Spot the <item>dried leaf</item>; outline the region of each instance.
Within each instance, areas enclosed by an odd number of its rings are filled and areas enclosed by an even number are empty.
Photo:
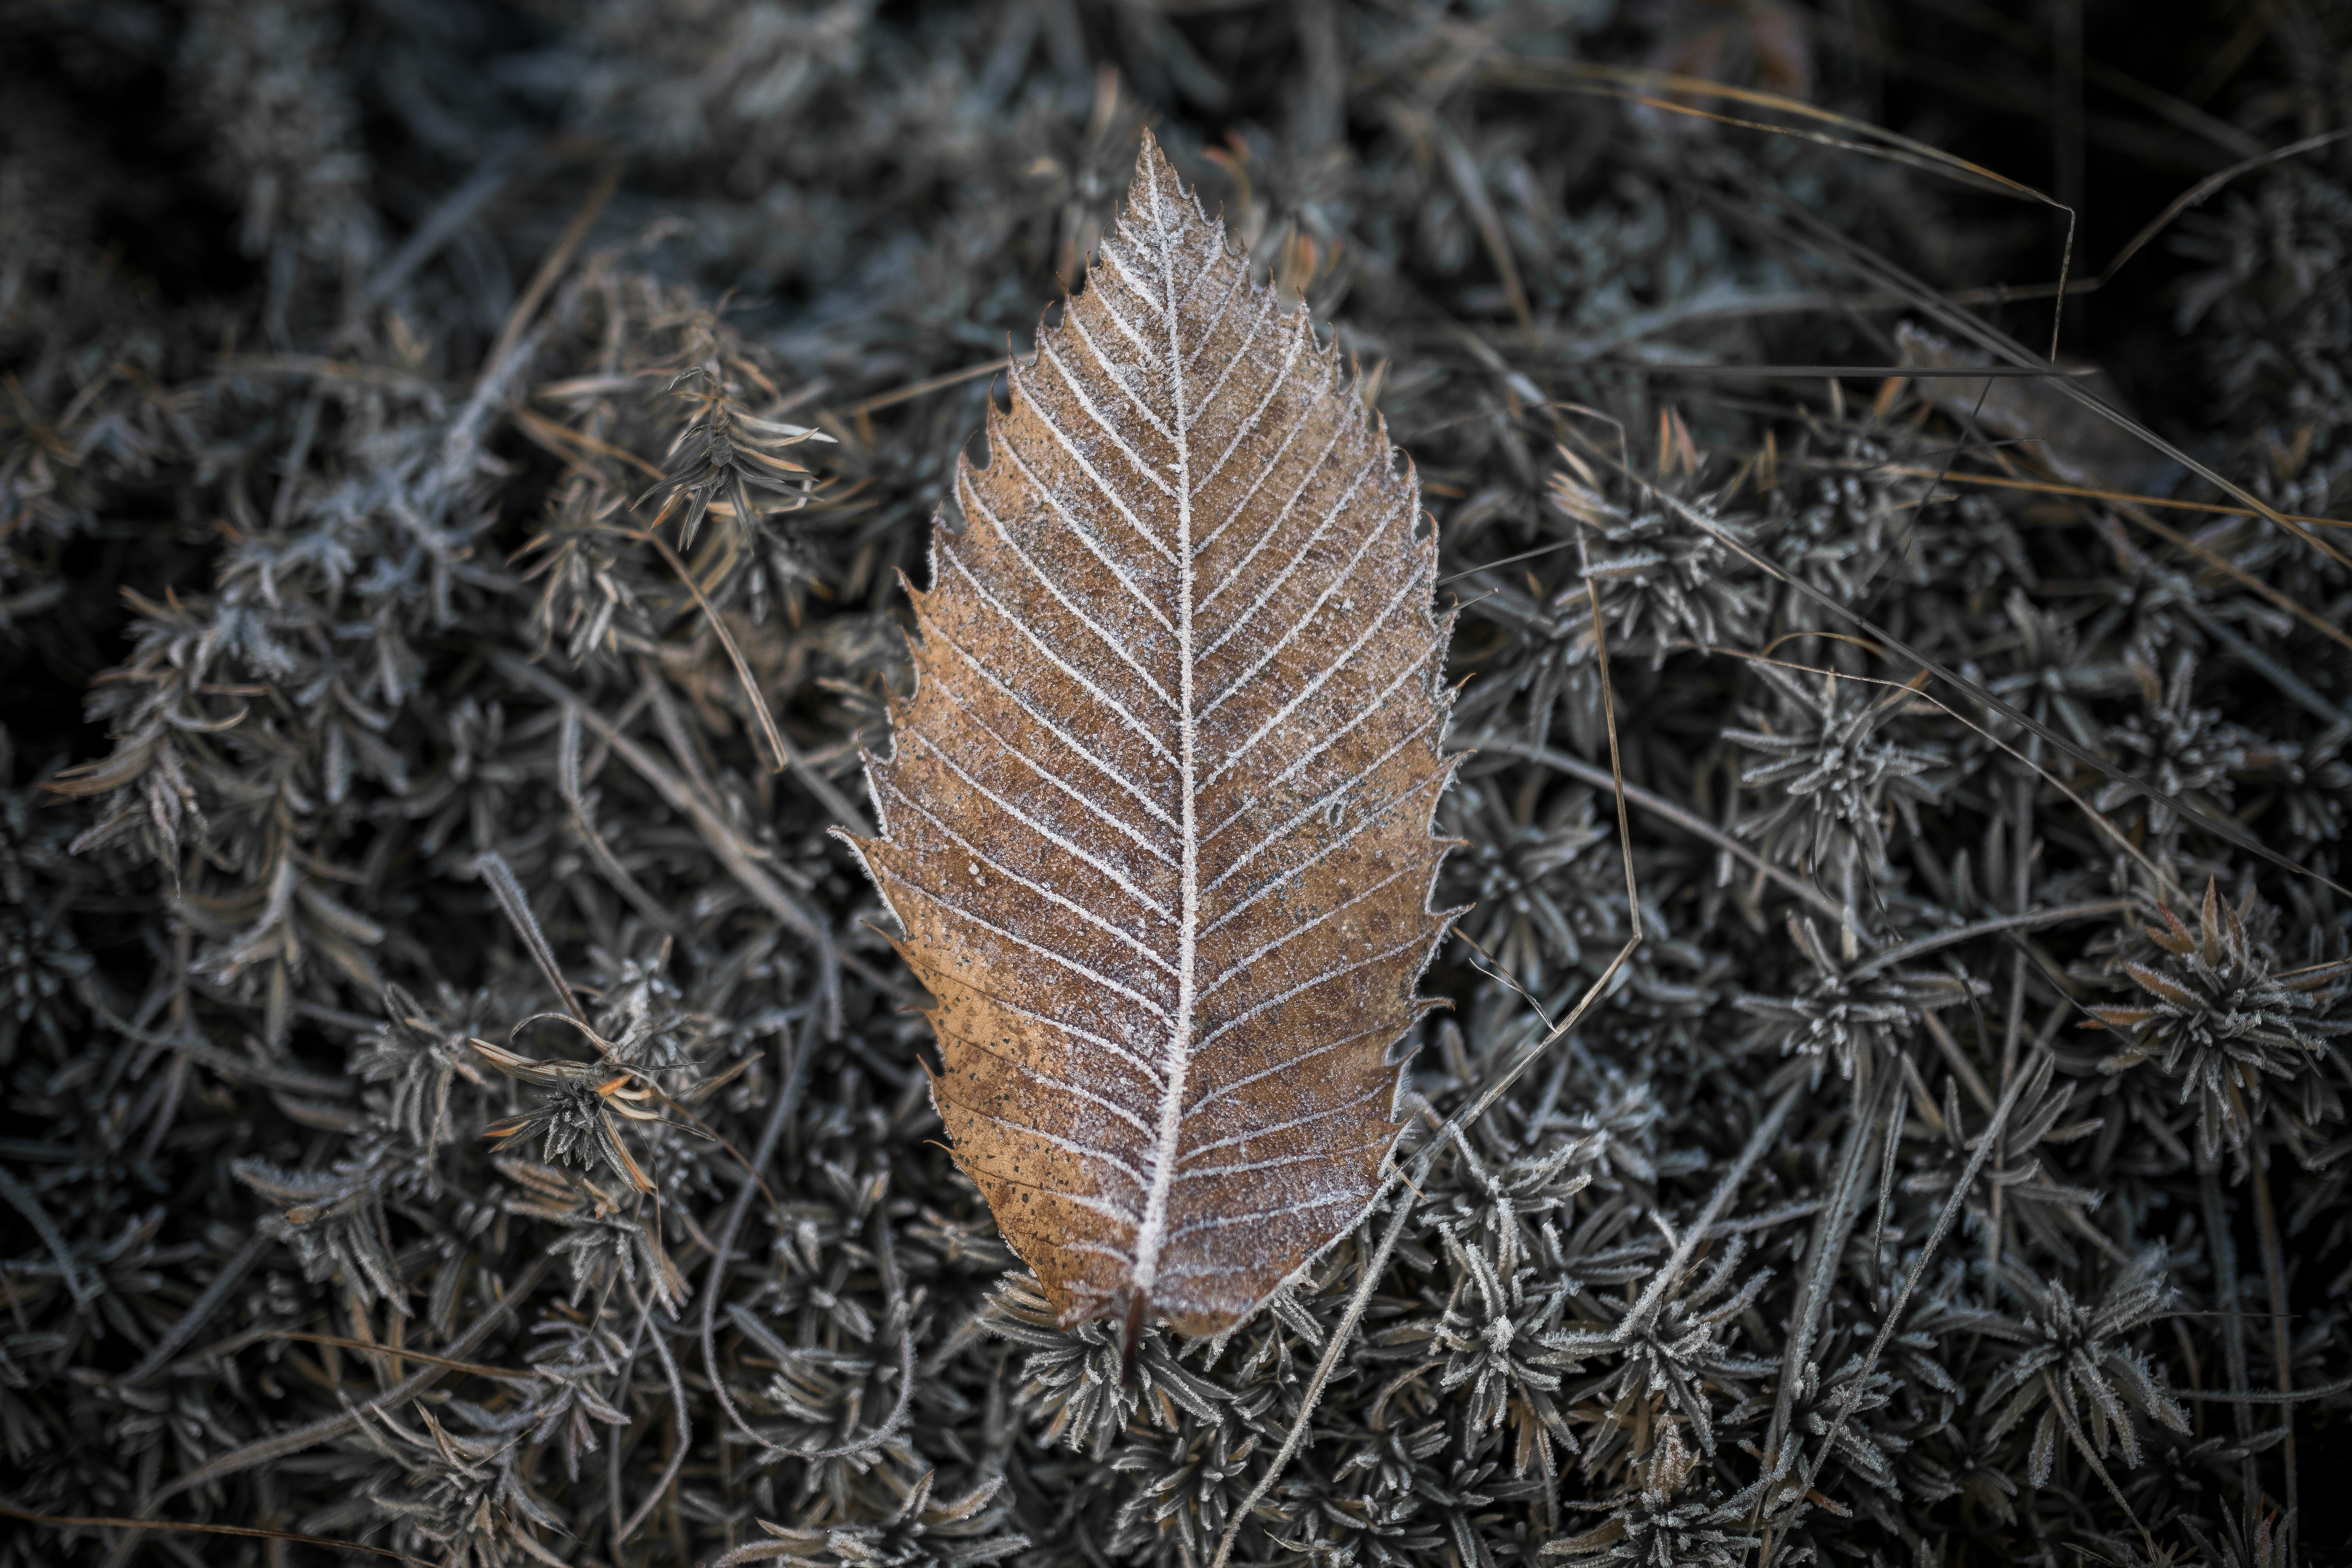
[[[1449,626],[1432,617],[1434,532],[1416,533],[1417,488],[1300,313],[1284,314],[1147,137],[1124,217],[989,430],[989,465],[958,468],[965,531],[936,532],[932,589],[917,594],[916,691],[894,711],[894,755],[868,764],[884,838],[854,841],[904,931],[903,952],[930,989],[945,1066],[933,1095],[960,1159],[1065,1319],[1164,1316],[1188,1334],[1226,1328],[1360,1217],[1395,1136],[1392,1047],[1427,1005],[1412,989],[1450,918],[1427,907],[1444,846],[1428,829],[1452,766],[1438,752],[1448,700],[1439,679]]]
[[[1920,395],[1954,420],[2011,441],[2063,479],[2084,486],[2118,485],[2134,491],[2168,493],[2178,477],[2178,469],[2136,438],[2083,407],[2049,384],[2027,377],[1991,381],[1942,377],[1922,380]],[[1902,364],[1948,370],[1986,363],[1985,357],[1906,322],[1896,330]],[[2086,379],[2087,387],[2114,406],[2126,407],[2126,399],[2103,373]]]

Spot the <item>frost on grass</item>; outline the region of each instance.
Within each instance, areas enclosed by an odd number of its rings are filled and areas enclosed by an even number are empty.
[[[2330,143],[2247,171],[2160,234],[2065,331],[2211,479],[2082,420],[2027,427],[2063,391],[2023,379],[1786,376],[1787,365],[1981,364],[1996,348],[1949,300],[2055,273],[2052,245],[1919,169],[1584,93],[1587,65],[1660,65],[1868,114],[1874,97],[1977,111],[1902,62],[1959,58],[2018,104],[2056,103],[2050,55],[1934,7],[1895,7],[1867,59],[1789,6],[962,5],[161,5],[129,0],[0,14],[0,1505],[38,1517],[279,1530],[453,1564],[970,1563],[1339,1564],[2323,1562],[2347,1530],[2330,1489],[2352,1268],[2347,1132],[2346,534],[2347,416],[2346,167]],[[1087,1028],[1083,1136],[1008,1075],[998,1113],[1089,1148],[1094,1197],[1181,1230],[1179,1174],[1224,1164],[1333,1204],[1312,1235],[1249,1234],[1245,1266],[1138,1294],[1135,1236],[999,1222],[924,1007],[928,999]],[[2093,6],[2082,53],[2168,97],[2092,100],[2087,188],[2127,228],[2208,171],[2333,130],[2343,21],[2321,6],[2212,16],[2125,50]],[[258,1566],[323,1547],[13,1520],[0,1568],[166,1558]],[[915,929],[954,905],[1127,989],[1016,995]],[[1211,1100],[1241,1044],[1334,1048],[1352,1131],[1297,1150],[1213,1145],[1328,1103],[1297,1066]],[[1202,283],[1197,358],[1148,332],[1159,212]],[[1193,792],[1181,791],[1181,497],[1197,500]],[[1355,904],[1282,878],[1295,857],[1381,842]],[[940,808],[950,764],[1086,856]],[[887,904],[830,826],[914,843]],[[1177,1030],[1183,846],[1194,813],[1194,1029]],[[1091,1297],[1052,1276],[1061,1239],[1103,1239]],[[1290,989],[1360,957],[1367,1000]],[[2049,318],[2014,295],[1990,321],[2039,346]],[[1223,470],[1195,452],[1265,405]],[[1162,192],[1126,195],[1149,127]],[[1436,1131],[1535,1053],[1474,1124]]]

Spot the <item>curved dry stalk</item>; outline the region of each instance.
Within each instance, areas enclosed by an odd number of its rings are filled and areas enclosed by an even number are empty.
[[[1822,1467],[1827,1463],[1860,1395],[1927,1268],[1951,1227],[1993,1150],[2031,1074],[2018,1073],[2011,1078],[1986,1128],[1977,1137],[1969,1161],[1895,1299],[1883,1318],[1857,1374],[1850,1383],[1835,1416],[1798,1487],[1778,1493],[1774,1501],[1801,1499],[1813,1492]],[[1777,1563],[1776,1547],[1767,1544],[1764,1560],[1767,1568]]]
[[[155,1376],[226,1300],[272,1242],[257,1229],[160,1341],[120,1380],[124,1386],[136,1386]]]
[[[1612,773],[1567,752],[1530,744],[1488,730],[1468,739],[1467,749],[1517,756],[1538,763],[1593,787],[1605,790],[1730,855],[1830,920],[1843,921],[1844,909],[1809,882],[1759,855],[1753,847],[1738,841],[1694,813],[1646,787],[1627,783],[1622,789]]]
[[[1930,934],[1870,955],[1858,963],[1852,973],[1860,975],[1909,962],[1930,952],[1994,934],[2032,930],[2126,910],[2134,907],[2133,900],[2108,900],[1992,918]]]
[[[758,1169],[764,1169],[781,1138],[784,1123],[797,1100],[808,1053],[794,1050],[789,1034],[780,1035],[779,1048],[782,1060],[775,1100],[752,1157],[751,1170],[714,1241],[712,1262],[705,1283],[705,1303],[700,1319],[700,1341],[707,1377],[723,1413],[740,1433],[755,1441],[766,1443],[746,1425],[736,1407],[715,1362],[714,1318],[735,1236],[747,1212]]]
[[[2193,511],[2205,514],[2252,518],[2262,515],[2249,509],[2096,487],[2077,486],[2049,479],[1941,469],[1890,462],[1869,464],[1864,471],[1855,464],[1828,459],[1813,459],[1809,467],[1833,472],[1870,471],[1895,476],[1932,479],[1943,483],[1969,485],[2135,506],[2144,509]],[[2295,521],[2318,527],[2352,529],[2352,521],[2295,513],[2282,513]],[[1895,374],[1916,375],[1916,369],[1904,369]]]
[[[682,1375],[658,1326],[651,1323],[651,1300],[635,1295],[640,1310],[640,1324],[649,1331],[648,1338],[668,1378],[677,1434],[675,1449],[659,1479],[638,1507],[616,1531],[613,1543],[615,1552],[663,1500],[692,1451],[692,1427]]]
[[[2064,1398],[2049,1371],[2040,1373],[2046,1398],[2058,1415],[2073,1444],[2106,1489],[2111,1497],[2141,1536],[2152,1563],[2159,1554],[2154,1538],[2126,1499],[2085,1435],[2069,1400]]]
[[[1768,215],[1802,230],[1820,252],[1853,271],[1905,295],[1921,311],[2011,364],[2032,365],[2037,362],[2028,350],[1974,313],[1955,305],[1895,263],[1854,243],[1800,207],[1790,206]],[[2247,489],[2071,381],[2060,377],[2049,383],[2074,402],[2213,486],[2325,556],[2351,567],[2352,559]]]
[[[551,676],[509,653],[493,648],[485,654],[506,678],[580,715],[582,721],[690,822],[736,880],[789,930],[809,941],[817,949],[824,996],[827,1038],[840,1037],[839,969],[850,966],[887,994],[898,994],[904,989],[874,971],[862,961],[838,952],[826,927],[785,892],[721,816],[654,756]]]
[[[2273,1200],[2266,1161],[2259,1150],[2252,1161],[2258,1240],[2270,1301],[2274,1365],[2279,1394],[2287,1396],[2294,1388],[2292,1319],[2288,1310],[2286,1270],[2275,1206]],[[2285,1506],[2290,1516],[2295,1515],[2299,1504],[2294,1403],[2298,1401],[2283,1398],[2280,1425],[2284,1434],[2282,1445]]]
[[[232,1450],[172,1479],[142,1504],[142,1514],[181,1493],[260,1464],[296,1453],[339,1436],[378,1411],[399,1407],[444,1375],[447,1368],[429,1365],[374,1398],[344,1412]],[[533,1261],[500,1300],[446,1347],[455,1360],[486,1342],[520,1303],[527,1300],[555,1266],[555,1258],[543,1256]]]
[[[60,1516],[34,1512],[0,1501],[0,1515],[50,1528],[113,1529],[166,1533],[210,1534],[318,1545],[333,1550],[353,1552],[430,1568],[438,1568],[429,1560],[417,1558],[388,1549],[354,1542],[256,1527],[197,1522],[171,1522],[131,1518]]]
[[[1806,1281],[1783,1346],[1780,1385],[1764,1447],[1764,1463],[1768,1468],[1777,1464],[1793,1415],[1799,1380],[1842,1260],[1846,1238],[1860,1216],[1872,1142],[1884,1130],[1892,1159],[1897,1139],[1895,1128],[1882,1128],[1876,1102],[1883,1099],[1894,1100],[1899,1112],[1900,1094],[1896,1074],[1879,1072],[1865,1091],[1858,1083],[1826,1210],[1820,1215],[1806,1245]],[[1882,1187],[1881,1224],[1883,1228],[1885,1191]],[[1759,1497],[1757,1519],[1764,1506]]]

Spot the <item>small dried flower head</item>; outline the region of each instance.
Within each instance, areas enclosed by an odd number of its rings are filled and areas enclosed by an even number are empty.
[[[1867,1083],[1874,1067],[1888,1059],[1927,1010],[1956,1005],[1969,996],[1969,984],[1954,976],[1926,974],[1860,963],[1843,963],[1830,948],[1814,920],[1791,912],[1787,919],[1790,935],[1811,968],[1811,978],[1787,998],[1743,994],[1735,1005],[1758,1020],[1742,1043],[1751,1047],[1777,1046],[1781,1055],[1811,1058],[1812,1082],[1818,1084],[1824,1065],[1834,1062],[1841,1077]]]
[[[2007,670],[1988,681],[1986,689],[2044,723],[2056,723],[2085,749],[2098,748],[2108,731],[2094,716],[2085,699],[2130,689],[2133,673],[2122,662],[2086,658],[2080,626],[2059,608],[2039,605],[2021,589],[2012,588],[2002,609],[2016,633],[2017,646],[2007,655]]]
[[[2043,1280],[2013,1264],[2002,1264],[1996,1276],[2025,1310],[2016,1320],[1988,1310],[1973,1315],[1969,1325],[1991,1338],[2020,1347],[2019,1353],[1987,1384],[1979,1396],[1980,1405],[1998,1410],[1990,1434],[1997,1438],[2038,1415],[2026,1470],[2030,1485],[2042,1488],[2051,1479],[2062,1436],[2095,1463],[2118,1447],[2126,1464],[2137,1468],[2143,1458],[2132,1411],[2181,1435],[2189,1431],[2186,1411],[2158,1379],[2145,1354],[2126,1343],[2126,1335],[2174,1311],[2175,1294],[2164,1278],[2161,1255],[2146,1255],[2116,1279],[2095,1306],[2080,1304],[2063,1284]]]
[[[567,658],[575,664],[616,647],[623,633],[644,634],[649,623],[648,602],[636,574],[631,570],[628,542],[596,509],[604,498],[583,486],[560,497],[516,559],[530,559],[520,580],[541,584],[528,622],[536,647],[543,653],[562,637]]]
[[[2223,718],[2220,710],[2194,705],[2195,656],[2182,649],[2160,689],[2153,672],[2143,666],[2137,671],[2150,700],[2142,713],[2124,721],[2112,731],[2124,767],[2174,797],[2219,815],[2228,814],[2238,773],[2274,764],[2282,758],[2280,748],[2264,744],[2252,731]],[[2147,795],[2129,784],[2111,780],[2091,798],[2094,805],[2126,826],[2144,819],[2148,834],[2159,837],[2173,831],[2179,819],[2173,806]]]
[[[574,1175],[567,1177],[573,1201],[565,1210],[541,1213],[563,1233],[547,1247],[550,1256],[566,1261],[573,1280],[573,1304],[592,1296],[602,1297],[618,1284],[635,1296],[642,1281],[653,1298],[673,1311],[685,1303],[688,1283],[649,1225],[647,1213],[632,1194],[607,1193],[593,1183]]]
[[[1704,1274],[1686,1268],[1675,1275],[1654,1270],[1613,1329],[1585,1328],[1556,1335],[1552,1347],[1580,1363],[1616,1358],[1619,1364],[1591,1391],[1610,1397],[1612,1425],[1633,1427],[1645,1415],[1660,1419],[1676,1417],[1689,1424],[1704,1453],[1713,1454],[1717,1441],[1709,1387],[1738,1395],[1748,1381],[1774,1371],[1774,1363],[1732,1353],[1733,1321],[1754,1305],[1772,1277],[1772,1269],[1759,1269],[1727,1296],[1725,1290],[1747,1252],[1745,1237],[1735,1236]]]
[[[1597,595],[1613,654],[1647,656],[1654,666],[1677,646],[1745,646],[1751,642],[1765,605],[1741,581],[1740,563],[1720,536],[1744,534],[1746,524],[1721,514],[1722,495],[1696,493],[1696,482],[1704,466],[1678,416],[1662,414],[1658,489],[1643,487],[1629,507],[1611,498],[1609,488],[1580,457],[1563,445],[1558,452],[1564,466],[1550,477],[1549,500],[1590,531],[1585,571]],[[1593,631],[1585,577],[1572,577],[1548,606],[1572,638],[1571,664],[1591,658]]]
[[[1927,444],[1911,431],[1879,427],[1874,421],[1840,435],[1829,452],[1803,465],[1814,471],[1801,483],[1781,483],[1769,489],[1770,511],[1766,527],[1766,547],[1790,574],[1841,603],[1854,603],[1877,584],[1885,566],[1889,532],[1897,532],[1923,500],[1930,480],[1893,471],[1896,464],[1916,462],[1907,452],[1898,459],[1896,448],[1914,448]],[[1801,625],[1818,625],[1822,613],[1805,596],[1789,589],[1786,598],[1788,618]],[[1818,431],[1810,434],[1796,456],[1803,463]]]
[[[1834,1437],[1833,1450],[1822,1462],[1822,1474],[1829,1474],[1833,1464],[1841,1479],[1849,1475],[1862,1485],[1884,1493],[1901,1494],[1895,1464],[1910,1446],[1890,1412],[1901,1381],[1885,1366],[1875,1367],[1864,1378],[1862,1355],[1858,1352],[1825,1378],[1819,1363],[1810,1360],[1800,1369],[1791,1406],[1793,1429],[1826,1442]]]
[[[1611,1509],[1611,1517],[1593,1531],[1546,1542],[1540,1557],[1591,1563],[1623,1563],[1641,1568],[1737,1568],[1762,1541],[1748,1532],[1753,1489],[1726,1500],[1719,1489],[1696,1479],[1697,1458],[1683,1446],[1676,1424],[1667,1423],[1647,1465],[1645,1480],[1638,1491],[1608,1503],[1580,1506]]]
[[[1549,1474],[1554,1449],[1573,1454],[1578,1447],[1557,1398],[1564,1373],[1581,1364],[1558,1346],[1562,1310],[1573,1291],[1570,1279],[1537,1267],[1517,1249],[1516,1226],[1489,1237],[1482,1246],[1465,1247],[1449,1226],[1439,1232],[1454,1277],[1451,1294],[1441,1318],[1381,1335],[1384,1343],[1411,1332],[1424,1337],[1426,1356],[1442,1359],[1438,1387],[1465,1400],[1462,1414],[1468,1432],[1483,1434],[1501,1428],[1507,1414],[1514,1429],[1514,1473],[1526,1474],[1532,1465]]]
[[[1132,1431],[1110,1459],[1110,1468],[1129,1478],[1130,1494],[1116,1518],[1110,1549],[1114,1561],[1181,1568],[1206,1563],[1247,1493],[1264,1459],[1265,1438],[1254,1425],[1229,1410],[1207,1419],[1186,1414],[1165,1434]],[[1273,1389],[1262,1387],[1249,1403],[1261,1409],[1272,1400]]]
[[[1528,1130],[1528,1146],[1516,1146],[1489,1126],[1477,1140],[1496,1166],[1480,1158],[1469,1136],[1454,1139],[1451,1156],[1435,1166],[1422,1185],[1423,1200],[1414,1212],[1416,1230],[1423,1235],[1453,1236],[1468,1247],[1497,1246],[1494,1266],[1507,1275],[1525,1262],[1525,1242],[1549,1216],[1566,1218],[1573,1198],[1593,1181],[1590,1166],[1604,1155],[1605,1133],[1562,1138],[1543,1130],[1558,1123],[1549,1112]]]
[[[926,1470],[910,1482],[887,1468],[879,1472],[885,1485],[899,1495],[895,1510],[879,1521],[793,1527],[758,1521],[770,1539],[741,1546],[717,1558],[715,1568],[761,1562],[824,1564],[826,1568],[956,1568],[998,1563],[1027,1551],[1030,1538],[1006,1530],[1005,1475],[985,1475],[961,1495],[934,1498],[937,1471]]]
[[[539,1419],[530,1436],[533,1443],[555,1441],[572,1479],[579,1479],[581,1457],[598,1449],[597,1426],[625,1427],[631,1419],[610,1398],[628,1355],[628,1346],[614,1330],[593,1321],[583,1323],[549,1312],[532,1331],[543,1340],[525,1356],[541,1385],[531,1389],[530,1403]]]
[[[503,1073],[549,1091],[541,1102],[485,1130],[501,1147],[536,1135],[541,1139],[541,1159],[552,1163],[607,1165],[639,1192],[651,1193],[655,1186],[621,1140],[614,1114],[642,1121],[660,1121],[659,1111],[647,1106],[654,1093],[632,1074],[605,1065],[531,1059],[476,1038],[472,1046]]]
[[[656,525],[680,512],[679,547],[690,547],[706,516],[721,505],[738,540],[749,538],[764,512],[794,510],[806,503],[814,483],[811,469],[786,454],[802,443],[834,439],[817,429],[761,417],[751,413],[747,398],[755,391],[772,404],[779,396],[777,388],[713,321],[698,321],[688,332],[688,362],[670,380],[667,391],[688,403],[692,414],[677,431],[665,455],[664,478],[648,491],[646,499],[661,498]]]
[[[407,1310],[385,1213],[385,1197],[404,1188],[422,1193],[433,1190],[428,1168],[418,1148],[395,1133],[372,1128],[350,1156],[327,1170],[287,1170],[256,1157],[233,1162],[230,1169],[239,1181],[284,1208],[263,1222],[263,1230],[284,1241],[302,1262],[307,1278],[316,1280],[340,1275],[348,1289],[362,1301],[383,1296],[398,1312]]]
[[[2352,756],[2347,756],[2347,742],[2352,742],[2352,724],[2340,721],[2281,762],[2282,805],[2288,840],[2303,853],[2297,858],[2323,871],[2332,869],[2352,821]]]
[[[590,951],[597,968],[600,995],[593,1021],[599,1035],[611,1044],[615,1059],[641,1068],[662,1068],[684,1065],[699,1041],[701,1021],[683,1005],[683,994],[668,975],[672,942],[667,938],[646,957],[616,957],[599,948]]]
[[[1674,1163],[1659,1149],[1668,1110],[1657,1082],[1651,1077],[1631,1075],[1616,1061],[1579,1055],[1585,1107],[1577,1110],[1542,1110],[1530,1121],[1528,1136],[1536,1136],[1548,1127],[1559,1127],[1568,1140],[1591,1148],[1590,1167],[1594,1181],[1606,1189],[1616,1190],[1628,1181],[1646,1184],[1659,1181],[1663,1164]]]
[[[1293,1510],[1300,1531],[1277,1542],[1319,1568],[1415,1568],[1424,1563],[1508,1562],[1493,1527],[1507,1517],[1511,1505],[1544,1496],[1552,1482],[1549,1474],[1513,1475],[1492,1451],[1458,1442],[1450,1423],[1441,1419],[1381,1424],[1389,1415],[1376,1415],[1371,1429],[1345,1428],[1347,1457],[1336,1467],[1328,1482],[1297,1489],[1314,1502]]]
[[[1449,859],[1447,873],[1463,901],[1476,905],[1475,938],[1495,963],[1536,992],[1552,990],[1551,963],[1576,964],[1583,954],[1585,940],[1616,926],[1620,910],[1608,902],[1612,890],[1622,908],[1622,881],[1613,862],[1592,851],[1611,839],[1610,828],[1596,821],[1592,794],[1580,786],[1559,794],[1539,815],[1521,823],[1506,811],[1499,793],[1472,785],[1460,788],[1462,828],[1470,847]]]
[[[386,985],[381,998],[385,1022],[368,1035],[355,1056],[354,1069],[364,1081],[389,1085],[389,1092],[375,1109],[380,1120],[429,1153],[446,1136],[452,1081],[460,1078],[479,1088],[486,1083],[472,1058],[471,1038],[482,1026],[490,1004],[485,993],[465,1000],[445,984],[439,990],[436,1005],[429,1007],[399,985]]]
[[[1100,1318],[1066,1330],[1032,1278],[1011,1277],[990,1298],[989,1331],[1034,1352],[1024,1363],[1018,1398],[1034,1413],[1047,1418],[1036,1440],[1049,1448],[1057,1443],[1102,1459],[1115,1439],[1136,1418],[1171,1428],[1181,1414],[1211,1417],[1227,1393],[1175,1363],[1165,1332],[1156,1326],[1144,1326],[1130,1357],[1121,1342],[1120,1326]]]
[[[21,1036],[28,1030],[47,1040],[53,1050],[63,1051],[67,1042],[73,994],[92,971],[92,958],[81,949],[69,926],[57,911],[37,912],[28,907],[0,904],[0,1066],[13,1059]]]
[[[2158,908],[2166,929],[2143,932],[2158,952],[2147,962],[2124,961],[2118,968],[2147,999],[2139,1005],[2089,1008],[2096,1022],[2126,1037],[2127,1044],[2099,1064],[2110,1075],[2154,1071],[2177,1085],[2177,1104],[2196,1106],[2199,1152],[2209,1162],[2223,1148],[2242,1151],[2274,1090],[2289,1089],[2305,1125],[2341,1116],[2340,1098],[2325,1075],[2330,1040],[2352,1030],[2330,1013],[2351,984],[2340,962],[2283,973],[2273,950],[2249,931],[2249,921],[2264,913],[2251,891],[2243,904],[2233,909],[2219,899],[2217,884],[2210,879],[2194,932],[2166,907]]]
[[[1726,729],[1723,738],[1766,758],[1741,772],[1740,784],[1763,794],[1763,805],[1737,826],[1740,837],[1759,840],[1774,858],[1822,874],[1834,869],[1888,874],[1886,829],[1889,808],[1901,812],[1916,833],[1916,807],[1936,792],[1918,776],[1940,763],[1938,754],[1885,740],[1876,733],[1914,695],[1907,687],[1887,691],[1824,676],[1817,684],[1768,664],[1755,668],[1782,699],[1779,716],[1752,711],[1749,729]]]
[[[535,1537],[535,1530],[562,1533],[565,1523],[510,1458],[515,1436],[496,1428],[468,1433],[419,1404],[414,1412],[425,1428],[424,1434],[393,1431],[401,1472],[383,1476],[365,1495],[378,1511],[394,1521],[395,1540],[415,1551],[437,1549],[446,1568],[508,1568],[508,1564],[545,1560],[550,1554]]]
[[[1956,1076],[1944,1075],[1940,1102],[1912,1088],[1906,1159],[1912,1169],[1899,1183],[1904,1194],[1948,1195],[1973,1170],[1979,1178],[1963,1201],[1971,1226],[1988,1224],[1996,1196],[2011,1219],[2060,1257],[2072,1256],[2065,1236],[2079,1233],[2081,1215],[2096,1207],[2104,1195],[2097,1190],[2064,1181],[2053,1170],[2060,1146],[2091,1136],[2105,1125],[2102,1117],[2063,1121],[2084,1083],[2078,1079],[2057,1079],[2058,1056],[2043,1051],[2025,1072],[1999,1139],[2003,1158],[1981,1163],[1975,1158],[1993,1108],[1989,1097],[1978,1104],[1979,1118],[1973,1133]]]
[[[1599,658],[1603,636],[1612,658],[1621,663],[1643,658],[1654,670],[1675,649],[1752,643],[1764,603],[1741,585],[1738,559],[1724,542],[1743,534],[1747,524],[1720,511],[1721,495],[1699,493],[1702,461],[1679,417],[1662,419],[1659,473],[1655,484],[1628,479],[1637,494],[1624,500],[1576,453],[1563,447],[1549,493],[1553,505],[1575,521],[1575,532],[1538,550],[1545,557],[1573,547],[1578,562],[1549,585],[1510,566],[1524,556],[1508,556],[1486,576],[1489,585],[1464,607],[1502,634],[1479,659],[1486,667],[1456,710],[1459,722],[1482,717],[1524,693],[1530,742],[1541,745],[1555,717],[1563,718],[1576,746],[1589,752],[1601,744],[1605,727]]]

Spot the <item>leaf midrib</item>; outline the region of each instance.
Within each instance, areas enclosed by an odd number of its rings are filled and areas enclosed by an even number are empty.
[[[1194,563],[1192,543],[1192,489],[1189,411],[1186,397],[1187,360],[1182,351],[1167,207],[1157,169],[1147,156],[1144,165],[1149,184],[1161,291],[1160,313],[1166,325],[1177,509],[1178,616],[1177,620],[1181,887],[1178,927],[1177,1008],[1170,1026],[1166,1071],[1162,1079],[1158,1147],[1150,1165],[1151,1180],[1136,1238],[1135,1288],[1148,1301],[1157,1275],[1181,1137],[1195,1001],[1199,913],[1198,836],[1195,793],[1197,728],[1195,710],[1193,631]]]

